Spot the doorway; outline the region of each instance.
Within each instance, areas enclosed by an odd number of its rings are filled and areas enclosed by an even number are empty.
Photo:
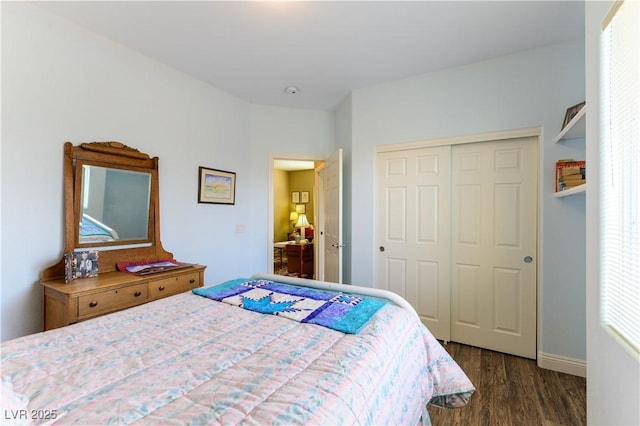
[[[537,340],[537,261],[537,189],[538,173],[537,152],[538,136],[512,138],[480,139],[473,143],[440,141],[436,146],[414,147],[378,153],[377,166],[377,232],[378,238],[376,286],[396,292],[406,298],[416,309],[422,320],[439,339],[454,341],[535,359]]]
[[[286,275],[312,278],[316,275],[314,266],[316,257],[313,248],[317,223],[317,188],[314,169],[318,166],[318,161],[294,159],[273,159],[272,184],[273,209],[273,230],[271,234],[274,247],[273,273],[280,275]],[[298,243],[293,246],[288,247],[290,243]],[[300,250],[293,252],[294,246]]]
[[[342,150],[339,149],[327,157],[321,157],[310,155],[270,155],[269,162],[270,166],[269,175],[269,201],[268,210],[269,214],[268,233],[269,237],[268,246],[268,267],[270,272],[274,272],[274,260],[280,260],[280,254],[275,245],[280,237],[276,238],[275,229],[282,225],[275,224],[276,186],[276,174],[280,172],[276,167],[284,168],[286,163],[297,161],[313,162],[313,186],[304,199],[302,192],[308,192],[298,188],[286,188],[285,193],[278,194],[279,200],[287,207],[279,213],[287,226],[291,226],[292,231],[296,229],[296,224],[290,219],[299,204],[294,202],[309,199],[308,206],[313,199],[313,208],[304,207],[307,216],[309,211],[313,210],[312,220],[316,222],[313,227],[314,279],[342,283],[342,252],[344,247],[342,239],[342,196],[343,176],[342,167],[343,157]]]

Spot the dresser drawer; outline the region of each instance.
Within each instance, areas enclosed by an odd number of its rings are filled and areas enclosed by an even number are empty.
[[[197,287],[201,286],[199,275],[199,273],[195,272],[174,277],[153,281],[149,283],[149,295],[151,299],[156,299],[173,295],[187,291]]]
[[[87,295],[78,296],[78,316],[81,320],[84,317],[93,316],[122,309],[144,303],[148,300],[148,292],[147,283],[134,285]]]

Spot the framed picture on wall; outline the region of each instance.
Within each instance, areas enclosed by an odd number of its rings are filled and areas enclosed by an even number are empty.
[[[296,213],[301,214],[306,214],[306,206],[303,204],[299,204],[297,205],[296,206]]]
[[[308,191],[305,191],[301,192],[301,203],[309,203],[309,193]]]
[[[227,204],[235,205],[235,193],[236,173],[203,167],[199,167],[199,180],[198,203]]]
[[[300,192],[296,191],[291,193],[291,200],[292,204],[296,204],[300,203]]]

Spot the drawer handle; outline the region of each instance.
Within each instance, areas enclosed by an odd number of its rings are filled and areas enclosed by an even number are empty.
[[[137,297],[141,296],[142,292],[141,294],[141,291],[136,291],[134,294],[135,297]]]
[[[165,286],[162,286],[158,287],[159,292],[160,291],[164,291],[165,290]]]
[[[88,306],[92,308],[97,306],[98,304],[98,302],[96,301],[92,301],[88,304],[90,305]]]
[[[190,279],[189,283],[190,281],[190,285],[191,284],[195,283],[195,279]]]

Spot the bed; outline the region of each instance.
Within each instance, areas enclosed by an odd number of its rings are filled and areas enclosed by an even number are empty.
[[[105,224],[85,213],[82,217],[79,228],[79,239],[80,243],[87,243],[108,242],[115,241],[119,239],[118,233],[116,231]]]
[[[367,288],[264,274],[231,281],[197,291],[184,293],[69,326],[8,341],[1,343],[2,400],[5,424],[332,424],[429,424],[427,403],[449,408],[463,407],[475,389],[465,374],[419,320],[415,312],[406,301],[393,293]],[[357,296],[358,302],[371,301],[374,311],[359,330],[344,332],[315,323],[247,310],[224,301],[213,300],[204,293],[229,287],[250,284],[252,290],[266,291],[264,285],[283,285],[334,293],[336,301]]]

